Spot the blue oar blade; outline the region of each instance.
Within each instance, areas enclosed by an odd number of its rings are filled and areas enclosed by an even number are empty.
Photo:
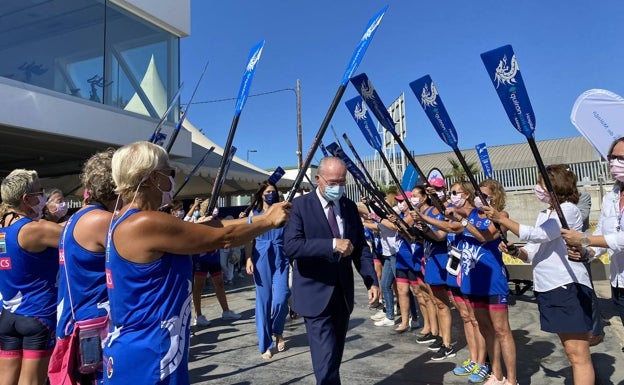
[[[235,108],[235,116],[240,115],[241,112],[247,99],[254,73],[255,73],[256,65],[260,58],[265,42],[266,41],[261,41],[254,46],[250,51],[248,62],[245,72],[243,76],[239,91]]]
[[[345,104],[364,136],[367,142],[377,151],[382,151],[382,144],[380,136],[368,111],[367,107],[362,98],[358,96],[345,102]]]
[[[486,143],[482,143],[475,146],[478,155],[486,178],[492,178],[493,174],[491,173],[493,172],[492,167],[487,149]]]
[[[507,45],[481,54],[482,60],[499,97],[510,120],[516,129],[528,138],[533,138],[535,127],[535,117],[519,67],[516,57],[511,45]]]
[[[388,7],[389,6],[385,6],[374,16],[369,21],[361,38],[360,42],[353,53],[351,59],[342,79],[341,85],[346,85],[359,65],[380,23]]]
[[[285,172],[282,168],[278,166],[274,171],[270,177],[268,179],[269,183],[276,184],[282,178],[285,173]]]
[[[332,143],[327,146],[327,150],[334,156],[339,158],[344,161],[348,171],[352,175],[354,179],[358,181],[364,186],[370,186],[366,179],[364,175],[361,171],[342,149],[336,143]]]
[[[321,140],[319,143],[319,146],[322,152],[324,157],[330,156],[329,155],[329,154],[326,148],[322,142]]]
[[[408,163],[402,178],[401,182],[401,186],[404,191],[411,191],[418,182],[419,174],[411,163]]]
[[[453,149],[457,148],[457,133],[445,107],[440,97],[436,87],[429,75],[426,75],[408,84],[419,101],[421,106],[434,127],[434,128],[442,140]]]
[[[368,77],[364,72],[350,79],[352,84],[373,113],[376,118],[388,131],[395,132],[395,126],[393,120]]]

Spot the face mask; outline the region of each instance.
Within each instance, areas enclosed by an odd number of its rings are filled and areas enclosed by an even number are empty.
[[[68,210],[68,206],[67,202],[59,202],[61,203],[56,203],[56,211],[52,213],[56,216],[56,217],[61,218],[66,215]]]
[[[484,205],[479,196],[477,196],[474,201],[475,207],[480,210],[484,207]],[[486,198],[487,205],[489,206],[490,204],[490,199],[488,198]]]
[[[218,217],[219,211],[218,212],[218,208],[215,207],[213,210],[212,215],[214,218]]]
[[[397,206],[399,210],[399,212],[403,212],[405,209],[405,202],[399,202],[398,201]]]
[[[161,191],[162,195],[161,199],[161,203],[160,207],[164,206],[172,202],[175,188],[175,182],[172,176],[168,176],[170,183],[170,190],[166,191],[161,190],[160,187],[156,186],[159,191]]]
[[[43,209],[46,205],[46,200],[42,195],[38,195],[38,204],[29,207],[34,211],[35,217],[31,219],[37,220],[41,219],[43,215]]]
[[[344,194],[345,188],[345,186],[326,186],[325,189],[324,195],[327,200],[332,201],[336,201],[340,199]]]
[[[451,195],[451,197],[450,199],[452,203],[455,207],[463,207],[465,203],[465,198],[462,198],[460,193],[455,195]]]
[[[412,197],[414,198],[410,198],[410,201],[414,207],[420,207],[421,203],[420,202],[420,198],[416,197]]]
[[[195,210],[193,213],[193,217],[196,219],[199,218],[199,210]]]
[[[185,211],[183,210],[179,210],[176,215],[179,219],[183,219],[185,216]],[[197,210],[197,214],[199,215],[199,213]]]
[[[444,191],[442,190],[440,191],[436,191],[436,194],[440,200],[444,200],[446,196]]]
[[[545,203],[549,203],[550,201],[550,195],[538,184],[536,184],[534,188],[534,192],[536,196],[541,202]]]
[[[617,160],[614,160],[610,161],[610,172],[614,179],[618,180],[616,181],[624,182],[624,165],[623,165]]]
[[[268,205],[272,205],[274,203],[278,201],[278,195],[276,191],[273,191],[263,195],[264,200]]]

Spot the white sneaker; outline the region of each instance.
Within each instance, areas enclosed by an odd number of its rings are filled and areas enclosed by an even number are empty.
[[[222,313],[222,319],[225,320],[237,320],[241,318],[241,314],[239,314],[235,312],[230,310],[227,310]]]
[[[209,320],[208,321],[204,315],[201,315],[196,318],[194,318],[192,322],[192,326],[198,326],[205,327],[210,326],[211,322]]]
[[[385,317],[386,319],[386,313],[383,311],[379,311],[372,316],[370,318],[375,321],[379,321],[384,319]]]
[[[374,323],[375,326],[393,326],[395,325],[395,321],[384,317],[385,318],[381,320]]]

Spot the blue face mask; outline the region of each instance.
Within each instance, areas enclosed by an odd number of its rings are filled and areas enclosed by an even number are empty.
[[[274,191],[271,192],[263,195],[264,200],[268,205],[272,205],[274,203],[278,201],[278,193]]]
[[[193,213],[193,217],[196,219],[200,218],[199,217],[199,210],[195,210]]]
[[[324,195],[327,200],[332,201],[336,201],[340,199],[344,194],[345,188],[345,186],[326,186],[325,189]]]

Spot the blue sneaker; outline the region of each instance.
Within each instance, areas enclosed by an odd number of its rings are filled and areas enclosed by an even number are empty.
[[[474,369],[475,368],[477,364],[469,359],[464,360],[461,365],[457,367],[453,370],[453,374],[457,376],[467,376],[473,373]]]
[[[468,377],[468,382],[471,383],[480,383],[484,382],[487,378],[489,374],[489,369],[488,365],[481,365],[477,363],[476,363],[472,373]]]

